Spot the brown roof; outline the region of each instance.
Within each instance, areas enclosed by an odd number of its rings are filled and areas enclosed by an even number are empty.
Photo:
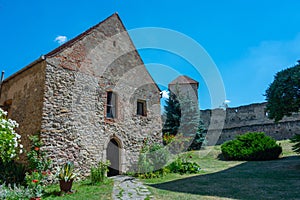
[[[170,81],[169,85],[182,84],[197,84],[197,88],[199,84],[199,82],[185,75],[180,75],[182,76],[179,76],[171,82]]]

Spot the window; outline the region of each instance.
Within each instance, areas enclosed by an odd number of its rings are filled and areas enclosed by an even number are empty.
[[[146,101],[140,100],[138,100],[137,103],[137,115],[146,116],[147,111],[146,108]]]
[[[116,94],[110,91],[108,92],[107,93],[107,97],[106,112],[106,117],[109,118],[116,118]]]

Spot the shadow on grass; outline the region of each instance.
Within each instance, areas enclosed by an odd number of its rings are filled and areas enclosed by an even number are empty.
[[[278,160],[268,161],[257,161],[247,162],[220,172],[196,176],[158,184],[151,184],[150,186],[159,189],[176,192],[185,193],[208,196],[222,197],[238,199],[300,199],[300,156],[290,156]]]

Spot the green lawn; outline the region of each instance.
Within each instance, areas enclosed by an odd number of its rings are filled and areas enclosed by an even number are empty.
[[[268,161],[250,162],[228,161],[220,160],[218,157],[220,153],[220,146],[208,147],[200,151],[194,151],[192,154],[192,159],[200,164],[202,170],[200,174],[194,175],[189,175],[169,174],[162,178],[142,180],[147,184],[149,189],[153,194],[156,200],[166,200],[171,199],[171,200],[226,199],[300,199],[300,156],[296,155],[291,149],[291,144],[287,141],[280,141],[283,148],[283,156],[280,160]],[[58,184],[50,186],[46,189],[47,195],[42,199],[51,200],[65,200],[73,199],[106,200],[111,198],[113,183],[111,180],[104,184],[93,186],[89,185],[89,181],[84,181],[79,183],[75,183],[73,188],[78,191],[74,194],[63,196],[56,196],[59,192]]]
[[[113,181],[110,179],[105,182],[105,183],[97,185],[90,185],[90,181],[88,181],[88,180],[73,184],[72,190],[75,190],[76,192],[72,194],[67,194],[63,196],[59,196],[59,190],[60,192],[59,186],[58,184],[52,185],[46,188],[46,194],[43,198],[43,199],[48,200],[110,200],[111,198],[112,191],[113,187]]]
[[[150,190],[156,199],[173,200],[192,199],[300,199],[300,157],[295,154],[291,149],[291,144],[287,141],[280,141],[283,148],[283,158],[272,161],[243,162],[233,161],[224,161],[217,159],[220,152],[220,146],[208,147],[204,150],[193,153],[193,159],[199,163],[202,168],[202,173],[197,175],[185,175],[183,176],[171,174],[159,179],[144,180],[148,184]]]

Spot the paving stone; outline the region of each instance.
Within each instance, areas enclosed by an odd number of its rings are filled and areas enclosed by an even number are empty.
[[[117,176],[111,178],[114,180],[114,185],[113,192],[112,196],[113,200],[143,200],[147,198],[148,196],[148,199],[154,199],[154,197],[152,196],[150,191],[141,182],[136,179],[135,178],[121,175]]]

